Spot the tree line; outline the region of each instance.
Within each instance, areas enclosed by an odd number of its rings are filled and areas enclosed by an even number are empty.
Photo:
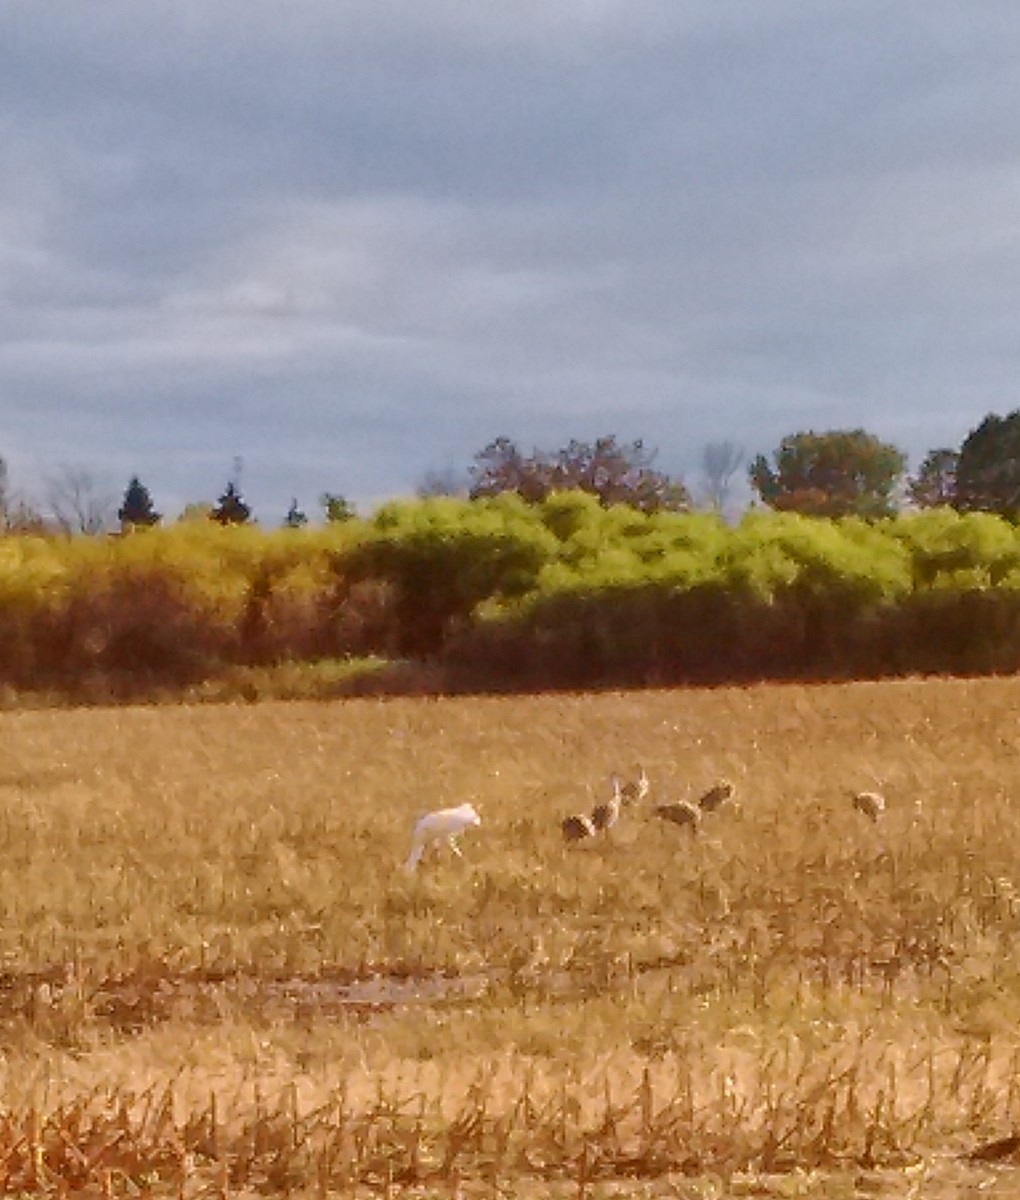
[[[510,437],[498,437],[478,452],[465,472],[430,472],[417,487],[418,497],[449,495],[475,500],[512,492],[529,503],[539,503],[555,492],[579,490],[595,496],[604,507],[623,503],[643,512],[688,512],[698,508],[725,512],[741,470],[745,470],[754,505],[808,516],[882,518],[904,510],[949,506],[961,512],[986,511],[1013,518],[1020,512],[1020,409],[1003,416],[988,414],[957,448],[943,447],[929,451],[915,472],[908,473],[908,457],[901,449],[862,429],[799,432],[786,436],[769,455],[759,454],[747,461],[743,448],[729,441],[710,442],[702,449],[700,482],[692,492],[683,479],[655,468],[656,453],[639,440],[626,443],[609,434],[590,442],[575,440],[556,450],[524,452]],[[15,533],[101,533],[115,527],[140,530],[163,522],[149,489],[137,475],[130,478],[120,501],[101,493],[88,469],[65,466],[48,481],[45,508],[11,490],[5,462],[0,457],[0,530]],[[221,525],[241,525],[257,520],[240,485],[240,460],[235,460],[235,470],[215,502],[189,504],[179,519],[209,519]],[[343,494],[327,492],[318,498],[326,523],[349,521],[358,514]],[[310,520],[294,498],[281,524],[296,529]]]
[[[51,692],[76,699],[147,698],[220,683],[243,687],[276,677],[323,683],[323,696],[346,691],[348,667],[371,660],[373,687],[446,691],[719,683],[769,678],[841,678],[934,672],[1015,671],[1020,668],[1020,529],[1000,515],[939,507],[874,521],[852,516],[826,520],[788,512],[752,511],[734,525],[711,513],[643,512],[627,504],[606,505],[585,490],[556,491],[533,503],[511,492],[475,499],[443,496],[389,502],[371,516],[293,530],[182,521],[127,537],[6,537],[0,555],[0,697]]]

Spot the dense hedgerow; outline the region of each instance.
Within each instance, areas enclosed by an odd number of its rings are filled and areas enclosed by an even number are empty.
[[[710,514],[645,514],[623,505],[606,508],[584,493],[562,493],[530,506],[514,495],[471,501],[446,497],[388,503],[372,518],[312,529],[270,531],[195,521],[113,538],[0,538],[0,682],[13,689],[140,696],[200,684],[234,671],[366,656],[429,663],[430,686],[500,689],[884,674],[923,671],[1011,671],[1020,667],[1020,538],[1012,523],[991,514],[932,510],[876,522],[819,519],[754,511],[733,528]]]

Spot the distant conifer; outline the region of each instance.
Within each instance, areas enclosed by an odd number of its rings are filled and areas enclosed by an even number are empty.
[[[284,520],[284,526],[288,528],[299,528],[307,524],[308,518],[304,511],[300,509],[296,498],[293,498]]]
[[[123,531],[141,527],[150,527],[158,524],[162,519],[162,515],[155,510],[151,496],[146,486],[141,483],[138,476],[132,476],[124,494],[123,502],[117,513]]]
[[[251,509],[244,500],[236,483],[232,479],[210,513],[210,518],[223,525],[245,524],[251,520]]]
[[[356,515],[355,506],[341,494],[325,492],[320,497],[320,503],[324,510],[327,522],[332,523],[341,523],[354,519]]]

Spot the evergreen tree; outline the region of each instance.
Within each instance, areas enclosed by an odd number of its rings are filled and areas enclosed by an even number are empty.
[[[299,528],[308,523],[308,516],[298,507],[297,498],[292,498],[291,504],[284,520],[284,526],[288,528]]]
[[[969,434],[962,445],[956,465],[954,505],[962,511],[987,511],[1016,519],[1020,513],[1020,409],[1001,417],[991,413]]]
[[[151,496],[146,486],[141,483],[138,476],[132,476],[125,491],[122,504],[117,513],[123,532],[134,528],[154,526],[161,521],[163,515],[155,510]]]
[[[223,525],[236,525],[249,523],[252,515],[250,507],[245,502],[235,481],[231,480],[213,508],[209,514],[211,519]]]

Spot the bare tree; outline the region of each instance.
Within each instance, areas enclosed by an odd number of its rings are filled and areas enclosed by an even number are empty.
[[[43,534],[49,532],[45,518],[34,503],[21,492],[11,487],[8,466],[5,460],[0,456],[0,534]]]
[[[18,512],[19,506],[17,498],[11,492],[8,485],[8,475],[7,466],[4,460],[0,457],[0,534],[15,532],[19,532],[18,521]]]
[[[102,489],[90,471],[84,467],[65,464],[47,482],[46,490],[47,502],[54,521],[63,533],[95,535],[111,527],[117,503],[116,494]]]
[[[55,531],[32,501],[17,493],[12,493],[8,498],[2,531],[11,534],[34,535],[46,535]]]
[[[921,464],[916,474],[909,479],[906,490],[908,499],[918,508],[928,508],[952,505],[956,498],[956,474],[960,456],[958,451],[950,448],[939,448],[929,452]]]
[[[723,511],[731,495],[734,477],[743,465],[746,457],[743,448],[728,440],[709,442],[703,447],[701,462],[702,478],[701,491],[704,503],[718,513]]]
[[[427,498],[444,496],[457,497],[467,497],[470,489],[470,480],[466,472],[461,472],[450,466],[440,469],[429,469],[415,489],[418,498]]]
[[[640,439],[622,446],[613,435],[605,435],[591,444],[575,440],[553,454],[535,450],[530,457],[523,454],[511,439],[504,436],[496,439],[477,454],[469,471],[472,499],[514,491],[529,503],[539,503],[554,491],[581,490],[597,496],[602,505],[627,504],[646,512],[688,511],[691,497],[682,481],[653,469],[655,450],[647,450]]]

